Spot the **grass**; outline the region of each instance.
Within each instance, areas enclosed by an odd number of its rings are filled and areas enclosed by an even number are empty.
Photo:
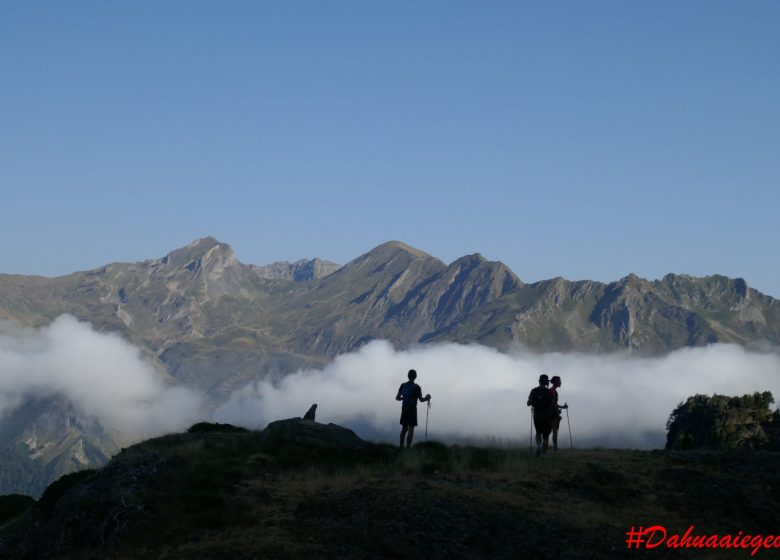
[[[683,531],[692,523],[710,532],[772,530],[780,514],[780,475],[776,469],[778,454],[679,453],[602,450],[567,450],[540,460],[529,455],[528,449],[450,445],[433,441],[421,443],[406,451],[383,443],[358,450],[307,448],[262,441],[253,432],[205,432],[177,434],[148,441],[123,451],[111,463],[119,466],[141,464],[149,457],[164,458],[164,466],[131,500],[142,505],[109,555],[118,558],[322,557],[327,558],[397,557],[395,534],[405,534],[420,544],[408,557],[511,557],[516,547],[532,547],[528,557],[619,558],[625,530],[632,525],[664,523],[672,530]],[[67,490],[70,478],[46,493],[52,497]],[[550,537],[557,552],[548,551]]]

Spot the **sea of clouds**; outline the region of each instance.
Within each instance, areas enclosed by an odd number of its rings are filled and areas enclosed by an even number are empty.
[[[541,372],[561,376],[560,402],[568,402],[574,445],[645,448],[664,447],[665,424],[672,410],[689,396],[699,393],[735,395],[768,390],[780,396],[780,354],[776,351],[752,352],[736,345],[718,344],[700,348],[686,348],[658,357],[640,357],[628,354],[537,353],[519,348],[506,354],[481,345],[433,344],[398,351],[387,341],[374,341],[349,354],[339,356],[323,369],[303,369],[280,379],[256,380],[236,392],[211,415],[204,409],[205,396],[187,388],[173,385],[134,346],[117,335],[101,333],[70,316],[63,316],[41,329],[27,329],[0,321],[0,419],[29,398],[64,396],[82,413],[98,420],[105,429],[121,434],[128,442],[183,429],[199,420],[207,419],[260,429],[273,420],[303,415],[312,403],[318,403],[317,420],[348,426],[369,439],[395,441],[401,405],[394,398],[409,369],[416,368],[423,392],[433,395],[431,411],[419,404],[420,432],[429,413],[429,437],[447,441],[491,441],[501,444],[528,444],[531,418],[526,401]],[[568,445],[568,431],[564,415],[563,443]]]
[[[772,352],[754,353],[734,345],[719,344],[701,348],[685,348],[660,357],[638,357],[623,353],[595,355],[578,353],[535,353],[520,349],[507,354],[479,345],[438,344],[397,351],[386,341],[373,341],[355,352],[340,356],[322,370],[305,369],[277,381],[261,380],[243,387],[214,413],[217,420],[258,428],[276,419],[302,415],[312,403],[318,403],[317,420],[355,427],[362,435],[392,441],[397,434],[400,405],[394,398],[409,369],[416,369],[423,392],[432,394],[432,410],[419,403],[418,417],[422,428],[429,414],[429,436],[452,441],[492,439],[509,444],[527,443],[530,435],[531,414],[526,404],[529,392],[537,383],[539,374],[558,375],[564,380],[558,398],[570,404],[569,419],[575,444],[643,448],[664,447],[665,424],[672,410],[689,396],[699,393],[736,395],[768,390],[780,396],[780,355]],[[563,436],[568,446],[568,430],[564,416]]]

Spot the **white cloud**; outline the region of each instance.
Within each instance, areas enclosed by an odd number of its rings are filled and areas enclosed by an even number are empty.
[[[739,395],[767,389],[780,396],[780,357],[776,352],[754,353],[734,345],[715,345],[704,348],[685,348],[660,357],[643,358],[620,354],[600,355],[551,353],[539,354],[519,349],[509,355],[484,346],[448,344],[421,346],[398,352],[386,341],[374,341],[355,352],[340,356],[322,370],[302,370],[280,379],[257,381],[236,392],[214,414],[215,420],[259,429],[277,419],[303,415],[312,403],[318,403],[317,420],[355,427],[364,436],[395,441],[401,406],[393,399],[409,368],[417,369],[420,387],[433,395],[429,432],[436,439],[491,438],[527,444],[531,417],[525,401],[540,372],[563,377],[560,400],[569,402],[575,445],[603,445],[646,447],[663,446],[666,419],[679,402],[696,393]],[[38,330],[24,329],[0,321],[0,415],[14,409],[28,397],[62,395],[109,430],[123,434],[128,442],[183,428],[204,417],[201,396],[188,388],[168,386],[157,369],[142,359],[138,349],[117,335],[101,333],[67,315]],[[419,404],[420,428],[425,424],[425,404]],[[563,423],[562,444],[569,442]]]
[[[215,420],[257,428],[277,419],[302,415],[312,403],[318,403],[317,420],[354,426],[363,434],[386,438],[397,432],[401,406],[393,399],[409,368],[417,369],[420,387],[433,396],[429,430],[432,437],[497,438],[521,443],[528,442],[530,419],[526,398],[542,372],[563,377],[563,385],[559,392],[561,401],[568,401],[575,444],[645,447],[663,447],[666,419],[677,404],[695,393],[717,393],[736,395],[768,390],[780,396],[780,356],[774,353],[753,353],[734,345],[715,345],[702,348],[685,348],[660,357],[642,358],[621,354],[597,355],[552,353],[540,354],[519,350],[508,355],[483,346],[448,344],[423,346],[396,352],[388,342],[374,341],[353,353],[340,356],[322,370],[303,370],[275,382],[266,380],[246,385],[215,412]],[[420,426],[425,422],[425,404],[419,404]],[[561,437],[568,443],[565,417]]]
[[[97,333],[87,324],[65,314],[39,330],[19,328],[8,322],[0,322],[0,414],[9,412],[27,398],[63,395],[82,412],[97,419],[104,428],[120,434],[127,442],[183,428],[203,415],[201,397],[187,388],[167,386],[156,369],[141,358],[139,350],[117,335]]]

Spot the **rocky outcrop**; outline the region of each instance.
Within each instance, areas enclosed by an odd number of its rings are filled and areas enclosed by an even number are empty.
[[[342,266],[335,263],[316,258],[311,260],[302,259],[292,263],[285,261],[273,263],[262,266],[257,266],[251,265],[251,268],[259,277],[272,280],[287,280],[297,282],[307,282],[324,278],[328,276],[340,268]]]
[[[305,420],[309,420],[314,421],[315,419],[316,414],[317,404],[313,404],[308,410],[305,414],[303,418]]]
[[[262,442],[277,446],[294,446],[339,449],[364,449],[369,444],[357,436],[353,431],[335,424],[323,424],[310,420],[298,418],[291,418],[270,423],[266,429],[260,432],[258,436]]]

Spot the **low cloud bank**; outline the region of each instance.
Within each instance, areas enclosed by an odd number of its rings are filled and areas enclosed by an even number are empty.
[[[80,322],[71,316],[63,315],[49,325],[38,330],[20,328],[8,322],[0,322],[0,417],[10,412],[27,399],[61,395],[68,399],[79,411],[98,420],[105,429],[119,434],[128,442],[184,428],[203,416],[201,396],[189,389],[165,385],[161,373],[141,358],[139,350],[117,335],[97,333],[89,324]]]
[[[671,411],[685,398],[696,393],[737,395],[768,390],[780,397],[780,356],[777,352],[755,353],[730,344],[678,350],[662,357],[642,358],[621,354],[599,355],[553,353],[541,354],[521,350],[506,354],[484,346],[451,344],[429,345],[398,352],[386,341],[373,341],[355,352],[340,356],[322,370],[304,369],[278,380],[264,380],[246,385],[214,412],[214,420],[258,429],[277,419],[303,415],[312,403],[318,403],[317,420],[351,426],[366,438],[396,441],[400,404],[393,399],[409,368],[415,368],[423,391],[433,395],[429,432],[432,438],[451,440],[494,438],[502,443],[527,445],[531,418],[526,399],[541,372],[563,377],[560,400],[569,402],[571,427],[576,446],[662,447],[665,441],[665,423]],[[105,429],[120,434],[128,442],[183,429],[204,416],[202,395],[189,389],[167,385],[159,371],[141,358],[139,350],[117,335],[101,333],[67,315],[40,329],[23,329],[0,320],[0,419],[28,399],[64,395],[81,413],[95,418]],[[420,437],[425,423],[425,404],[419,404]],[[561,445],[569,444],[564,416]]]
[[[737,395],[768,390],[780,397],[780,356],[775,353],[753,353],[738,346],[721,344],[700,348],[685,348],[660,357],[641,358],[622,354],[597,355],[552,353],[540,354],[519,350],[508,355],[483,346],[450,344],[422,346],[398,352],[386,341],[373,341],[354,353],[339,356],[323,370],[304,369],[275,382],[265,380],[252,383],[234,393],[229,401],[215,411],[215,420],[256,428],[278,419],[302,415],[312,403],[318,403],[317,420],[351,426],[364,436],[395,441],[401,406],[393,399],[409,368],[417,370],[422,391],[433,395],[428,436],[444,440],[495,438],[506,443],[528,444],[531,413],[525,402],[540,373],[562,376],[560,401],[570,403],[571,430],[576,444],[640,448],[664,447],[666,419],[679,402],[696,393]],[[569,445],[565,415],[561,430],[561,445]],[[420,429],[425,425],[425,404],[418,405]]]

